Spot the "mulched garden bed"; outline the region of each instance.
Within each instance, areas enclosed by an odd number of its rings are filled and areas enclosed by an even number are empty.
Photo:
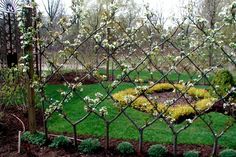
[[[99,78],[96,78],[92,76],[87,72],[67,72],[69,73],[60,74],[56,74],[49,76],[48,75],[47,79],[45,79],[50,81],[47,83],[57,85],[64,84],[65,82],[72,83],[78,83],[80,82],[84,84],[93,84],[98,83],[102,80],[99,80]],[[113,81],[114,79],[114,77],[110,76],[109,79],[109,81]],[[126,79],[125,78],[124,82],[128,82],[130,80]],[[75,80],[75,78],[78,78],[78,80]]]
[[[17,155],[20,156],[26,156],[24,155],[33,156],[43,156],[41,157],[48,156],[69,156],[74,157],[78,156],[85,157],[119,157],[121,156],[117,150],[116,151],[116,146],[123,140],[111,140],[111,145],[109,150],[107,151],[103,148],[102,148],[95,154],[85,155],[80,153],[73,148],[65,149],[54,149],[46,147],[41,147],[24,143],[22,147],[23,147],[21,155]],[[187,151],[188,150],[196,150],[200,152],[201,152],[201,157],[209,157],[209,153],[210,155],[211,153],[212,148],[210,146],[192,145],[187,145],[181,144],[179,145],[178,146],[178,157],[182,157],[183,152]],[[134,157],[138,156],[143,157],[148,157],[147,152],[148,148],[155,143],[144,143],[143,150],[144,148],[144,153],[141,154],[137,153],[133,155],[129,155],[129,157]],[[138,149],[138,142],[130,141],[134,146],[137,151]],[[172,145],[165,145],[171,153],[172,149]],[[173,156],[170,152],[167,157],[171,157]],[[101,143],[104,144],[104,140],[100,138]]]
[[[28,115],[25,109],[19,106],[14,106],[16,107],[8,107],[4,109],[4,115],[2,119],[2,122],[0,122],[0,157],[11,156],[18,156],[17,151],[18,131],[23,131],[23,130],[25,126],[26,131],[28,129],[28,125],[27,121]],[[40,129],[43,124],[42,117],[43,115],[41,111],[37,111],[37,119],[38,129]],[[24,127],[23,126],[19,120],[16,118],[18,118],[24,123]],[[0,108],[2,107],[1,105]]]
[[[84,84],[93,84],[98,83],[102,80],[97,79],[92,76],[87,72],[67,72],[69,73],[59,74],[57,73],[53,75],[47,77],[47,79],[50,81],[47,83],[56,85],[60,84],[64,84],[65,82],[72,83],[78,83],[80,82]],[[130,78],[126,77],[123,80],[123,82],[134,82],[134,80],[130,80]],[[115,79],[115,77],[111,75],[107,81],[114,81]],[[76,76],[77,77],[79,78],[78,81],[75,81]],[[148,83],[147,79],[144,83]],[[163,82],[162,80],[161,82]]]
[[[83,72],[69,72],[71,73],[66,73],[62,75],[58,74],[55,74],[47,78],[48,80],[49,78],[49,84],[62,84],[66,82],[73,83],[79,83],[74,79],[77,77],[80,79],[78,80],[83,79],[79,82],[83,82],[81,83],[86,84],[91,84],[98,83],[98,80],[88,74],[89,73]]]
[[[168,100],[173,99],[177,100],[172,104],[174,106],[180,104],[187,104],[191,103],[192,104],[196,102],[197,100],[192,97],[187,97],[181,96],[181,93],[177,93],[177,92],[175,93],[171,91],[169,92],[164,92],[154,93],[151,95],[157,97],[158,104],[159,103],[165,103],[167,99]]]
[[[68,149],[52,149],[45,146],[41,147],[25,143],[22,144],[22,149],[21,154],[17,154],[17,135],[19,130],[22,130],[22,126],[17,119],[10,115],[13,114],[20,118],[26,126],[26,130],[28,128],[27,123],[27,113],[20,107],[12,107],[5,110],[4,119],[1,126],[1,130],[2,134],[0,136],[0,157],[11,156],[17,156],[21,157],[30,156],[34,157],[35,156],[49,157],[54,156],[72,156],[70,157],[78,156],[85,157],[83,156],[92,157],[119,157],[120,155],[115,148],[116,148],[117,144],[125,140],[113,139],[110,142],[110,149],[106,152],[103,147],[99,152],[94,155],[84,155],[78,152],[72,147]],[[180,157],[181,157],[184,151],[191,150],[196,150],[200,151],[203,157],[208,157],[211,152],[212,148],[209,146],[198,145],[194,145],[178,144],[178,153]],[[135,154],[130,157],[139,156],[147,156],[147,151],[149,147],[156,143],[145,142],[143,146],[144,154]],[[39,128],[42,127],[42,115],[39,110],[37,113],[37,123],[39,124]],[[128,141],[133,144],[136,150],[138,150],[138,141]],[[172,145],[165,145],[168,149],[170,153],[173,150]],[[104,147],[105,141],[102,137],[100,141]],[[83,139],[87,138],[92,136],[81,136],[78,138]],[[173,155],[169,154],[168,156],[170,157]]]

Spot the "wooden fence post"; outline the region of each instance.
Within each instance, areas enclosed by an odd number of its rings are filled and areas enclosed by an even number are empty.
[[[106,72],[107,80],[109,80],[110,74],[110,47],[108,47],[107,61]],[[110,29],[108,26],[107,31],[107,38],[109,45],[110,43],[110,37],[111,39],[110,34],[111,36],[110,32],[111,34]]]
[[[29,130],[31,133],[35,133],[36,131],[36,120],[35,101],[35,93],[34,88],[32,85],[34,77],[34,65],[33,44],[32,40],[34,39],[29,39],[32,41],[24,47],[24,53],[28,55],[28,64],[29,68],[28,71],[27,90],[28,109],[28,114]],[[25,25],[27,32],[32,31],[33,25],[33,8],[31,7],[24,7],[25,16],[26,22],[25,20]]]

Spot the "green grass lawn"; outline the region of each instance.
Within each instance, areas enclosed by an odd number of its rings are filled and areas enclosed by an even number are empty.
[[[179,143],[192,144],[202,144],[211,145],[213,140],[210,132],[204,123],[199,119],[192,124],[189,128],[180,134],[179,139]],[[111,125],[110,132],[110,136],[113,138],[138,140],[138,132],[132,124],[126,117],[122,115]],[[172,137],[171,131],[166,124],[162,121],[158,121],[144,131],[144,141],[150,141],[160,143],[171,143]],[[77,130],[78,134],[85,135],[92,135],[98,137],[104,136],[104,126],[103,121],[96,116],[97,115],[92,114],[83,122],[77,126]],[[74,96],[70,101],[64,104],[64,110],[71,120],[75,121],[84,116],[86,113],[84,110],[84,103],[78,96]],[[64,120],[56,114],[49,120],[48,126],[50,131],[58,133],[67,132],[72,133],[72,127]],[[236,126],[233,126],[220,140],[220,145],[231,148],[236,148]],[[146,121],[151,119],[151,116],[145,113],[129,108],[126,112],[131,118],[135,120],[138,125],[143,125]],[[205,117],[211,118],[213,122],[214,128],[217,130],[221,130],[225,123],[230,117],[223,115],[219,113],[208,113]],[[83,87],[84,91],[80,93],[80,97],[84,97],[88,95],[92,97],[97,92],[103,93],[105,95],[106,91],[98,84],[93,84],[89,85],[84,85]],[[49,98],[60,99],[60,95],[58,91],[68,89],[62,85],[48,85],[46,88],[46,93]],[[107,99],[99,106],[107,106],[109,114],[107,118],[111,119],[116,116],[119,112],[117,108],[113,104],[111,99]],[[127,83],[119,86],[114,92],[122,90],[133,86]],[[179,128],[184,124],[180,124],[175,127]]]
[[[145,70],[142,70],[140,71],[135,70],[129,73],[129,78],[134,81],[136,79],[141,79],[146,82],[151,80],[154,81],[159,81],[161,78],[161,81],[167,81],[168,78],[168,81],[178,82],[178,81],[182,80],[185,82],[190,81],[194,79],[198,79],[198,77],[199,73],[191,74],[186,73],[188,72],[184,72],[180,73],[175,71],[171,71],[167,76],[167,72],[154,71],[152,75],[151,75],[149,71]],[[114,69],[112,74],[112,70],[109,70],[110,75],[111,77],[113,73],[116,78],[117,78],[117,76],[122,74],[122,70],[118,69]],[[98,71],[100,75],[106,75],[106,70],[104,69],[99,69]],[[76,71],[68,69],[67,70],[63,70],[61,73],[79,72],[81,71]],[[207,82],[205,78],[204,78],[197,83],[202,84],[208,83]],[[210,75],[209,80],[213,79],[212,78]],[[166,75],[165,77],[163,79],[163,75]]]
[[[142,71],[133,70],[129,75],[129,77],[133,80],[137,79],[138,78],[144,80],[142,81],[147,81],[151,80],[152,76],[154,78],[154,81],[157,81],[163,77],[167,72],[162,72],[162,73],[158,71],[154,71],[153,74],[154,75],[151,75],[149,71],[145,70],[140,70]],[[191,74],[192,76],[186,72],[178,73],[174,71],[172,71],[162,80],[167,80],[167,77],[169,81],[178,82],[180,80],[182,80],[186,82],[193,79],[197,79],[198,78],[198,74]],[[122,73],[122,71],[117,69],[116,68],[113,72],[114,76],[116,77]],[[105,69],[99,69],[99,73],[105,75],[106,73]],[[204,81],[206,82],[205,78],[200,81],[200,83],[204,83]],[[112,75],[112,70],[110,70],[110,75]]]

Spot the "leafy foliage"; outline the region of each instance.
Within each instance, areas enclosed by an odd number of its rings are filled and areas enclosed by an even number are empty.
[[[199,157],[199,152],[197,151],[188,151],[184,153],[183,156],[186,157]]]
[[[212,83],[215,86],[216,90],[216,91],[212,88],[211,87],[211,92],[213,96],[219,97],[223,97],[224,96],[229,92],[231,88],[235,86],[235,82],[233,77],[231,73],[227,70],[219,70],[215,75],[213,78]],[[217,94],[216,92],[217,90]]]
[[[235,157],[236,155],[236,151],[232,149],[228,149],[221,151],[219,155],[221,157]]]
[[[122,142],[118,144],[117,149],[121,154],[125,155],[129,155],[134,153],[134,149],[132,144],[128,142]]]
[[[63,148],[68,147],[70,141],[67,137],[63,136],[59,136],[55,138],[54,138],[52,142],[49,146],[49,147],[56,148]]]
[[[32,134],[28,131],[24,133],[21,138],[22,141],[25,141],[29,143],[41,146],[45,144],[46,143],[46,139],[45,134],[40,132],[36,132],[35,134]]]
[[[94,139],[90,138],[88,139],[86,139],[82,141],[78,147],[79,151],[83,152],[81,153],[89,154],[96,153],[94,152],[98,151],[101,146],[101,145],[98,139]]]
[[[163,157],[167,156],[167,152],[168,152],[166,148],[164,146],[157,144],[158,145],[153,145],[148,149],[148,153],[149,157]]]
[[[9,68],[1,69],[0,72],[0,83],[4,82],[3,83],[1,87],[0,94],[0,104],[7,105],[14,105],[25,104],[25,98],[26,92],[24,87],[25,81],[24,75],[22,69],[19,67],[12,67],[14,68]]]

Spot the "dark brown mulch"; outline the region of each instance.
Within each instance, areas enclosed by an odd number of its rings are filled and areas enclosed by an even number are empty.
[[[121,156],[117,150],[116,151],[116,146],[121,142],[124,140],[116,140],[112,139],[110,143],[110,147],[107,151],[103,148],[100,149],[97,153],[88,155],[81,154],[72,147],[67,149],[53,149],[46,147],[41,147],[24,143],[22,147],[22,154],[17,156],[38,156],[43,157],[48,156],[64,156],[62,157],[69,156],[74,157],[78,156],[85,157],[119,157]],[[179,144],[178,147],[178,157],[182,157],[184,152],[190,150],[196,150],[200,152],[201,152],[201,157],[209,157],[209,153],[210,155],[211,153],[212,148],[209,146],[193,145],[189,145]],[[143,146],[143,153],[135,153],[134,155],[130,155],[127,157],[137,157],[135,156],[143,157],[147,157],[147,151],[149,147],[155,143],[146,142]],[[137,151],[138,149],[138,142],[134,141],[128,141],[131,142],[134,146]],[[172,149],[172,145],[165,145],[169,151],[170,152],[172,152],[173,148]],[[100,140],[103,146],[104,144],[104,139],[100,139]],[[168,157],[173,157],[173,155],[169,152]]]
[[[119,157],[121,156],[117,150],[116,151],[116,146],[123,140],[111,140],[111,144],[109,150],[106,151],[103,147],[97,153],[88,155],[83,155],[85,154],[80,153],[75,149],[73,147],[66,149],[54,149],[46,147],[40,147],[35,145],[31,145],[23,142],[22,147],[21,154],[17,154],[16,149],[16,145],[12,145],[11,151],[10,151],[6,153],[0,153],[0,156],[19,156],[23,157],[28,156],[37,156],[42,157],[61,156],[65,157],[69,156],[74,157],[80,156],[81,157]],[[196,150],[200,152],[201,152],[201,157],[209,157],[209,153],[210,155],[211,153],[212,148],[209,146],[193,145],[189,145],[179,144],[178,147],[178,157],[182,157],[184,152],[190,150]],[[143,146],[143,153],[135,153],[134,155],[130,155],[127,157],[137,157],[135,156],[143,157],[147,157],[147,151],[150,146],[154,144],[155,143],[149,143],[145,142]],[[134,141],[130,141],[134,146],[137,151],[138,149],[138,142]],[[169,151],[170,152],[173,150],[171,145],[165,145]],[[172,157],[174,156],[170,153],[169,152],[168,157]],[[104,144],[104,140],[102,138],[100,143]]]
[[[28,115],[25,109],[19,106],[14,106],[16,107],[8,107],[5,109],[4,110],[4,115],[2,119],[2,121],[0,125],[0,157],[11,156],[18,156],[17,151],[18,131],[23,131],[23,127],[19,120],[16,119],[13,115],[17,116],[24,124],[27,131],[28,127],[27,119]],[[42,117],[43,115],[41,111],[37,111],[37,119],[38,129],[40,129],[43,124]]]
[[[182,157],[184,152],[190,150],[195,150],[201,152],[201,157],[209,157],[209,154],[211,154],[212,148],[211,146],[195,145],[179,144],[178,147],[178,153],[177,151],[178,157]],[[109,150],[115,153],[113,154],[119,156],[119,154],[116,149],[116,146],[121,142],[125,140],[112,139],[110,143],[110,147],[112,148]],[[147,153],[148,148],[152,145],[156,144],[158,143],[150,142],[145,142],[143,145],[143,152],[142,154],[138,153],[134,156],[148,156]],[[173,145],[169,144],[164,144],[170,153],[168,154],[168,157],[173,157],[173,154],[172,156],[171,152],[173,152]],[[131,140],[127,142],[129,142],[133,144],[136,151],[138,151],[138,142],[136,141]],[[105,143],[104,139],[102,139],[100,140],[103,145],[105,145]]]
[[[187,97],[181,96],[181,94],[180,93],[168,92],[162,92],[158,93],[155,93],[151,95],[158,97],[157,98],[157,102],[160,103],[165,103],[166,100],[175,99],[176,99],[176,100],[173,105],[174,106],[180,104],[187,104],[191,103],[191,104],[196,102],[196,100],[192,97]]]
[[[46,79],[49,80],[48,84],[64,84],[66,82],[72,83],[76,83],[80,82],[84,84],[92,84],[101,82],[101,78],[96,78],[92,76],[87,72],[68,72],[70,73],[65,73],[61,75],[59,74],[55,74],[51,76],[50,76]],[[123,80],[123,82],[131,82],[130,78],[126,77]],[[114,81],[115,79],[115,77],[111,75],[108,80],[109,81]],[[76,76],[77,77],[79,78],[78,81],[75,81]],[[147,83],[146,81],[145,83]]]
[[[62,84],[66,82],[72,83],[76,83],[81,82],[84,84],[89,84],[98,83],[99,81],[85,72],[78,72],[80,73],[74,72],[69,72],[71,73],[67,73],[63,74],[63,76],[59,74],[55,74],[47,78],[48,80],[49,78],[49,84]],[[75,79],[77,77],[79,78],[77,82]],[[82,81],[79,81],[80,80]]]

